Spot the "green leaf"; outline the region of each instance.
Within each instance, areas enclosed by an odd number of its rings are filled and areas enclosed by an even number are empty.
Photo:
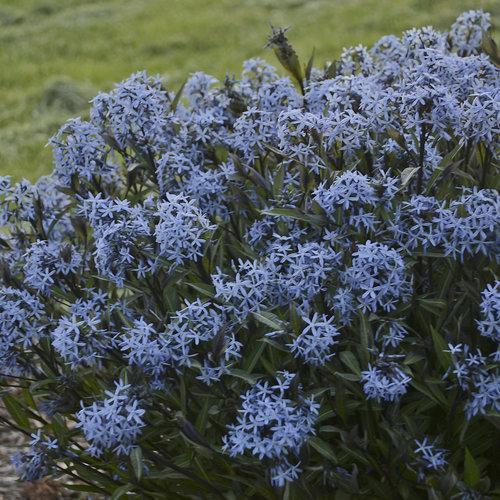
[[[186,283],[191,287],[195,289],[195,290],[199,292],[203,295],[213,298],[215,297],[215,294],[212,286],[204,284],[205,283]]]
[[[489,32],[485,32],[487,33],[483,33],[483,38],[481,47],[484,51],[495,63],[498,67],[500,64],[500,58],[497,45],[494,39]]]
[[[326,79],[330,79],[335,77],[337,73],[337,61],[332,61],[325,70],[324,74],[324,78]]]
[[[324,218],[320,215],[308,214],[304,213],[296,208],[275,208],[268,210],[262,210],[261,213],[263,215],[275,216],[280,217],[288,217],[299,220],[318,226],[323,226],[326,222]]]
[[[136,478],[139,482],[142,476],[143,470],[143,463],[142,452],[141,448],[137,446],[137,447],[133,448],[130,457],[131,462],[134,472]]]
[[[124,495],[130,492],[133,486],[130,482],[114,490],[110,498],[110,500],[117,500],[123,496]]]
[[[446,308],[447,304],[444,299],[428,299],[418,298],[418,305],[435,316],[439,316],[442,311]]]
[[[148,478],[153,479],[170,479],[177,480],[186,478],[185,474],[183,474],[168,467],[160,471],[156,471],[152,470],[152,471],[148,473]]]
[[[88,492],[105,493],[105,490],[102,489],[97,486],[94,486],[86,484],[71,484],[65,483],[67,484],[59,483],[65,488],[73,491]]]
[[[202,431],[203,432],[206,428],[207,421],[209,412],[212,402],[208,398],[204,398],[203,405],[198,413],[196,420],[195,425],[197,429]]]
[[[282,151],[271,144],[265,143],[264,141],[263,146],[271,152],[281,157],[288,157],[288,155],[283,151]]]
[[[411,385],[420,392],[424,394],[437,404],[446,407],[448,406],[447,402],[442,393],[438,389],[434,387],[430,384],[423,384],[412,379]]]
[[[316,422],[318,423],[333,417],[335,416],[335,412],[331,409],[325,409],[321,411],[317,418]]]
[[[180,377],[179,380],[179,391],[180,407],[184,416],[187,412],[187,391],[184,377]]]
[[[353,457],[359,461],[360,462],[366,465],[370,464],[370,462],[365,455],[360,452],[351,445],[347,445],[346,443],[341,443],[340,445],[343,450],[349,455]]]
[[[437,357],[442,368],[446,369],[450,367],[451,361],[451,357],[450,353],[444,351],[447,349],[447,345],[445,341],[441,335],[432,327],[430,327],[432,337],[435,351]]]
[[[335,386],[335,395],[334,399],[335,409],[337,413],[345,424],[347,422],[345,390],[344,383],[338,379]]]
[[[240,168],[239,172],[242,177],[251,181],[255,185],[263,189],[269,194],[272,194],[272,184],[255,169],[253,167],[246,165],[244,170]]]
[[[348,351],[342,351],[339,355],[339,356],[341,360],[347,367],[351,369],[351,371],[358,377],[358,381],[361,374],[361,370],[358,361],[352,352]]]
[[[409,183],[414,176],[416,175],[420,168],[421,167],[407,167],[402,171],[400,175],[401,183],[401,189],[405,188]]]
[[[174,112],[175,111],[179,102],[184,88],[187,81],[188,80],[184,80],[180,87],[171,103],[171,108]]]
[[[81,464],[75,463],[73,467],[77,475],[85,480],[90,481],[103,487],[108,491],[114,491],[116,484],[110,477],[93,469],[92,467],[82,463]]]
[[[282,192],[284,179],[285,169],[283,165],[280,165],[277,169],[275,175],[273,179],[273,192],[275,197],[278,198],[281,194]]]
[[[62,416],[55,414],[52,418],[51,423],[50,421],[49,427],[59,442],[65,442],[68,436],[69,432],[65,424],[65,420]]]
[[[406,357],[404,361],[403,360],[403,364],[407,365],[411,365],[427,358],[423,355],[411,352],[406,356]]]
[[[312,437],[308,439],[308,444],[324,457],[335,463],[339,462],[332,448],[329,444],[318,437]]]
[[[267,344],[271,346],[275,349],[279,351],[285,352],[289,353],[289,349],[288,349],[275,340],[269,337],[265,336],[260,338],[256,341],[262,344]]]
[[[354,374],[338,372],[334,372],[334,374],[346,380],[356,382],[360,380],[360,376]]]
[[[427,184],[427,188],[426,189],[427,193],[431,192],[432,188],[442,174],[444,175],[448,173],[451,167],[451,163],[458,152],[462,146],[461,144],[457,144],[455,148],[442,159],[431,176]]]
[[[500,430],[500,413],[494,412],[489,412],[483,417],[487,420],[499,430]]]
[[[269,37],[267,47],[272,48],[281,65],[295,78],[301,89],[302,93],[304,93],[304,86],[302,68],[297,54],[285,35],[287,29],[277,28],[272,27],[272,33]]]
[[[265,348],[265,343],[258,343],[253,350],[251,355],[245,356],[245,360],[244,368],[246,371],[251,373],[257,364]]]
[[[319,432],[334,433],[335,433],[339,434],[343,432],[342,429],[339,428],[331,425],[326,425],[319,428]]]
[[[30,429],[30,422],[27,416],[27,413],[25,409],[12,395],[6,395],[2,397],[5,407],[13,419],[18,425],[24,429]]]
[[[244,370],[238,369],[230,369],[229,372],[230,375],[240,379],[244,380],[250,384],[255,384],[262,375],[251,374]]]
[[[12,249],[11,248],[8,242],[4,239],[0,237],[0,246],[8,250]]]
[[[311,74],[313,66],[315,54],[315,49],[314,47],[310,58],[307,64],[305,71],[305,78],[307,82],[309,82],[311,78]]]
[[[467,485],[473,488],[477,485],[481,477],[480,470],[475,461],[472,455],[469,451],[467,447],[465,448],[464,467],[464,479]]]
[[[30,391],[27,387],[26,387],[22,389],[22,393],[25,401],[28,408],[31,408],[36,409],[36,404]]]
[[[274,314],[270,312],[266,311],[262,311],[258,313],[253,311],[252,315],[257,321],[265,325],[270,327],[274,330],[283,330],[283,322]]]
[[[370,340],[372,331],[370,322],[366,314],[360,312],[360,327],[359,331],[360,335],[360,343],[361,341],[360,349],[358,349],[363,365],[367,365],[369,361],[369,354]]]

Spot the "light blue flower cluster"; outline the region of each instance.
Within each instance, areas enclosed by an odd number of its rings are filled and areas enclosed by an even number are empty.
[[[411,377],[404,372],[402,366],[389,358],[381,356],[374,365],[369,365],[367,370],[362,372],[361,377],[364,392],[369,399],[374,399],[378,401],[397,401],[407,392]]]
[[[139,400],[130,394],[131,386],[120,380],[115,383],[115,391],[104,391],[107,398],[87,406],[82,405],[81,410],[76,413],[77,421],[76,427],[81,428],[86,439],[91,445],[88,450],[89,455],[99,457],[105,450],[110,449],[120,455],[128,455],[134,447],[135,443],[145,424],[143,418],[145,410],[141,408]]]
[[[58,277],[64,278],[58,280],[59,284],[68,275],[79,271],[82,265],[82,256],[75,248],[70,245],[61,245],[55,242],[50,242],[42,240],[36,242],[29,248],[24,257],[25,282],[36,290],[45,294],[50,294],[50,288]]]
[[[198,299],[194,302],[186,302],[184,307],[175,313],[164,331],[158,332],[153,324],[145,322],[143,318],[134,321],[133,325],[118,339],[118,344],[129,364],[136,366],[153,376],[152,385],[160,388],[167,371],[180,372],[187,367],[197,366],[200,371],[198,378],[208,385],[221,379],[228,371],[229,366],[241,357],[240,352],[242,345],[236,338],[229,318],[223,309]]]
[[[338,176],[328,189],[322,184],[316,189],[314,199],[328,214],[335,214],[336,209],[340,208],[345,211],[354,209],[356,215],[363,213],[362,209],[366,204],[370,207],[375,206],[378,200],[374,187],[370,184],[370,179],[365,175],[355,171],[348,171]]]
[[[466,398],[465,411],[466,416],[470,420],[476,415],[484,415],[488,410],[500,412],[500,376],[498,368],[498,350],[489,356],[484,356],[480,349],[473,350],[468,344],[459,344],[455,345],[449,344],[447,352],[451,353],[452,365],[445,375],[445,378],[450,379],[462,390]]]
[[[462,13],[451,27],[450,33],[450,37],[453,44],[457,49],[460,54],[465,56],[478,53],[484,35],[490,27],[491,23],[491,17],[489,13],[471,10],[467,12]]]
[[[271,480],[277,485],[282,486],[286,480],[292,480],[296,478],[299,471],[298,464],[292,465],[289,460],[296,456],[306,441],[307,437],[314,434],[314,425],[318,415],[319,405],[312,399],[300,397],[297,401],[290,399],[289,393],[295,375],[286,371],[277,373],[276,382],[273,386],[267,381],[256,383],[251,389],[241,396],[241,406],[236,424],[228,425],[228,432],[224,437],[223,449],[234,457],[241,455],[248,451],[262,459],[266,458],[280,464],[270,470]]]
[[[332,347],[339,342],[334,338],[340,334],[333,323],[334,318],[329,318],[325,315],[320,316],[317,312],[310,318],[302,316],[302,320],[307,324],[298,337],[294,339],[293,343],[289,345],[291,351],[295,356],[303,359],[309,364],[316,366],[324,365],[335,353],[332,351]]]
[[[446,254],[463,260],[466,253],[472,254],[480,253],[492,258],[498,258],[498,231],[500,208],[500,199],[497,191],[491,189],[485,190],[466,190],[460,198],[452,202],[449,208],[439,212],[436,220],[439,231],[442,235],[442,242]]]
[[[441,448],[437,448],[435,444],[431,443],[428,437],[424,437],[422,441],[415,440],[416,446],[414,452],[422,463],[425,468],[428,469],[438,470],[443,468],[447,465],[447,461],[445,458],[447,454],[446,450]]]
[[[28,481],[34,481],[40,479],[49,474],[56,463],[54,459],[58,456],[59,445],[57,439],[48,437],[44,439],[40,430],[35,433],[31,434],[31,438],[28,450],[24,452],[16,452],[12,457],[12,462],[20,479]]]
[[[315,193],[314,201],[320,205],[325,211],[342,229],[338,231],[338,235],[345,234],[350,226],[357,230],[374,230],[379,222],[373,211],[381,201],[375,194],[374,188],[367,176],[356,173],[346,172],[335,180],[332,186],[328,190],[321,184],[317,189]]]
[[[28,292],[8,287],[0,287],[0,373],[7,374],[23,373],[30,361],[22,358],[21,346],[26,348],[36,341],[41,334],[42,325],[41,320],[45,312],[43,304],[38,298]]]
[[[473,388],[470,392],[470,398],[465,407],[465,411],[466,415],[469,420],[478,415],[485,415],[488,411],[499,412],[500,410],[500,376],[497,371],[496,373],[492,372],[486,374],[478,373],[473,380]]]
[[[31,242],[29,239],[24,238],[24,231],[19,230],[22,224],[39,224],[42,239],[60,241],[73,232],[70,215],[64,208],[70,203],[69,197],[60,190],[56,176],[43,176],[33,185],[26,179],[12,185],[9,177],[0,177],[0,226],[10,229],[10,236],[12,247],[10,254],[16,260],[24,253]]]
[[[359,245],[354,253],[351,266],[346,269],[342,276],[343,280],[351,289],[363,310],[375,312],[379,309],[390,311],[396,308],[399,301],[407,301],[410,297],[412,286],[411,278],[407,273],[405,263],[401,255],[398,251],[378,242],[367,241],[364,245]]]
[[[49,145],[53,148],[54,158],[54,174],[62,186],[70,186],[72,181],[77,179],[91,181],[94,176],[102,178],[105,182],[109,183],[117,178],[117,167],[108,161],[109,149],[98,128],[91,123],[76,119],[68,121],[50,140]]]
[[[420,247],[425,253],[430,249],[442,249],[445,255],[450,255],[463,261],[467,255],[482,254],[492,258],[497,258],[498,252],[497,232],[499,227],[498,222],[498,215],[500,211],[500,198],[497,191],[491,189],[473,190],[465,190],[460,198],[451,202],[449,206],[433,197],[420,195],[416,196],[398,206],[394,222],[391,227],[396,241],[409,251]]]
[[[408,332],[403,322],[395,320],[391,320],[381,324],[377,330],[375,336],[377,340],[381,340],[383,349],[386,349],[390,347],[394,348],[398,347],[401,342],[408,336]]]
[[[500,344],[500,282],[497,281],[493,284],[489,284],[482,293],[481,311],[482,315],[482,319],[477,322],[481,335],[483,335],[490,338]]]
[[[202,303],[198,298],[196,301],[189,303],[175,314],[167,328],[166,335],[167,343],[174,367],[191,366],[194,358],[201,362],[201,373],[198,378],[208,385],[215,381],[220,380],[223,374],[227,373],[229,364],[241,357],[240,352],[242,345],[235,337],[227,314],[222,310],[213,306],[209,303]],[[196,352],[197,346],[207,350],[201,358]]]
[[[159,221],[155,228],[154,235],[159,248],[159,255],[176,264],[180,265],[189,260],[197,260],[202,254],[202,249],[205,243],[205,238],[216,228],[195,205],[194,201],[180,195],[169,194],[166,201],[159,203],[155,215],[159,217]]]
[[[152,374],[154,378],[164,373],[166,364],[170,361],[171,356],[165,337],[159,334],[152,323],[147,323],[142,317],[135,320],[131,326],[127,328],[124,334],[120,336],[118,343],[119,347],[128,363],[140,367],[146,374]]]
[[[105,133],[109,130],[121,149],[136,148],[147,153],[148,147],[155,148],[165,148],[169,137],[169,132],[172,125],[168,117],[169,99],[160,79],[155,77],[149,76],[144,72],[138,72],[119,84],[110,93],[101,93],[92,100],[91,122],[101,131]]]
[[[52,345],[61,358],[73,368],[79,366],[92,365],[99,362],[99,357],[103,355],[109,345],[109,332],[100,327],[101,316],[97,314],[90,317],[79,317],[75,315],[61,317],[51,334]]]
[[[240,260],[236,263],[232,263],[234,278],[220,271],[212,276],[212,280],[215,287],[217,297],[222,298],[230,303],[230,307],[236,316],[243,319],[252,311],[258,311],[266,306],[270,307],[287,304],[291,301],[296,302],[299,311],[306,312],[310,309],[312,300],[324,287],[329,274],[339,259],[339,255],[333,249],[322,243],[311,242],[295,245],[288,237],[278,237],[269,244],[262,260],[248,261]]]
[[[463,261],[467,254],[475,254],[480,253],[492,258],[498,258],[498,246],[497,237],[500,209],[498,193],[492,189],[474,190],[464,190],[463,195],[446,207],[444,202],[428,196],[413,196],[409,201],[398,206],[394,223],[392,227],[396,240],[406,249],[413,250],[420,247],[425,253],[429,249],[442,247],[445,254]]]
[[[118,200],[110,198],[102,198],[98,195],[83,200],[81,207],[81,212],[89,221],[93,229],[95,241],[94,259],[98,271],[102,276],[110,279],[120,286],[123,286],[127,270],[135,270],[145,259],[141,258],[144,252],[151,248],[150,244],[141,244],[141,240],[151,235],[150,219],[151,211],[141,205],[131,206],[128,200]]]

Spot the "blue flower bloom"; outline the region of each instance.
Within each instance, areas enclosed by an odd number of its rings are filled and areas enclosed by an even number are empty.
[[[497,342],[500,343],[500,282],[498,280],[493,284],[489,284],[482,293],[481,311],[482,315],[482,319],[477,322],[481,335],[488,337]]]
[[[148,204],[131,206],[127,200],[120,200],[108,198],[101,198],[99,195],[95,197],[90,196],[82,201],[80,211],[89,221],[94,230],[95,245],[94,258],[97,269],[100,275],[113,281],[120,286],[123,286],[127,270],[133,270],[141,260],[140,254],[151,248],[151,243],[139,244],[140,240],[144,240],[151,235],[150,220],[152,216],[152,211]]]
[[[407,392],[408,386],[411,379],[396,362],[379,358],[374,366],[369,365],[368,370],[363,371],[361,379],[363,383],[363,389],[368,399],[375,399],[378,401],[397,401]]]
[[[108,160],[109,149],[100,133],[99,129],[92,124],[78,119],[71,119],[48,141],[53,149],[55,160],[54,174],[62,186],[70,186],[73,175],[82,180],[91,181],[93,177],[102,179],[108,183],[116,178],[117,167]]]
[[[0,287],[0,372],[6,374],[14,374],[19,373],[26,369],[31,369],[28,365],[24,366],[27,361],[21,362],[20,356],[23,348],[27,348],[35,342],[41,335],[42,324],[41,320],[45,312],[44,307],[38,298],[26,291],[16,289],[9,287]]]
[[[141,408],[139,400],[130,395],[130,386],[120,380],[115,383],[115,391],[104,391],[107,398],[93,403],[89,406],[85,406],[82,401],[81,408],[76,414],[77,420],[76,428],[81,428],[86,439],[91,445],[88,451],[92,456],[100,456],[104,450],[109,449],[120,455],[128,455],[132,451],[145,423],[143,419],[145,410]]]
[[[481,10],[471,10],[461,14],[453,24],[450,31],[450,36],[452,44],[459,54],[463,56],[467,56],[479,52],[484,35],[490,27],[490,14],[486,13]]]
[[[78,271],[82,265],[82,255],[78,252],[76,248],[68,244],[62,245],[55,242],[50,242],[42,240],[36,242],[29,248],[24,257],[24,270],[26,283],[38,291],[48,295],[52,286],[56,280],[62,284],[63,280],[57,277],[63,278]]]
[[[79,318],[75,315],[67,316],[63,316],[58,320],[57,325],[51,333],[52,345],[61,358],[73,368],[98,364],[100,359],[113,344],[112,338],[114,334],[100,327],[101,318],[98,313],[91,318]]]
[[[154,230],[155,238],[159,246],[159,254],[174,263],[180,265],[187,261],[196,260],[200,257],[207,237],[215,228],[199,209],[194,202],[181,195],[168,194],[165,201],[159,203],[155,215],[159,217],[159,221]]]
[[[407,329],[405,327],[401,322],[392,320],[381,325],[376,333],[376,338],[381,337],[382,343],[383,348],[392,347],[396,347],[407,337],[408,333]]]
[[[31,434],[31,439],[28,450],[24,452],[17,452],[12,456],[11,460],[20,479],[24,481],[34,481],[42,478],[50,474],[56,462],[55,460],[59,446],[57,439],[49,438],[44,439],[40,429],[37,433]]]
[[[167,146],[168,140],[171,135],[171,123],[168,117],[169,105],[167,95],[159,78],[149,76],[144,72],[138,72],[119,84],[110,93],[100,93],[92,100],[93,106],[90,113],[92,123],[103,132],[110,131],[120,147],[124,149],[131,146],[143,150],[148,144],[155,150],[161,150]]]
[[[469,401],[468,402],[465,407],[465,414],[469,420],[476,415],[485,415],[488,411],[499,412],[500,410],[500,376],[496,373],[490,373],[486,375],[479,373],[474,378],[474,382]]]
[[[428,437],[424,437],[423,441],[414,440],[417,446],[414,451],[420,461],[426,469],[437,470],[443,469],[448,463],[446,459],[447,451],[441,448],[437,448],[434,444],[430,442]]]
[[[269,382],[257,382],[251,389],[241,396],[242,404],[236,424],[228,425],[228,432],[223,439],[223,450],[233,457],[243,454],[248,451],[262,459],[266,458],[278,463],[278,468],[270,470],[273,480],[277,484],[281,484],[285,481],[294,479],[298,470],[289,465],[289,457],[297,454],[309,437],[315,433],[314,426],[318,415],[319,405],[312,399],[300,397],[297,402],[289,398],[290,386],[295,376],[288,372],[278,372],[276,380],[276,384],[271,386]]]
[[[500,378],[498,374],[498,352],[495,352],[488,357],[483,355],[478,348],[474,352],[468,344],[461,344],[455,345],[449,344],[448,349],[444,352],[449,352],[452,359],[452,365],[443,378],[447,379],[451,379],[455,381],[454,385],[458,386],[463,392],[467,398],[464,410],[467,418],[470,420],[477,415],[484,415],[488,410],[496,411],[500,411]]]
[[[379,308],[385,311],[390,311],[394,309],[399,301],[408,301],[412,290],[411,279],[406,273],[404,260],[398,251],[380,243],[367,241],[365,244],[359,245],[354,253],[351,266],[343,273],[343,281],[350,286],[363,310],[374,312]]]
[[[314,366],[320,366],[325,364],[334,354],[332,347],[338,342],[334,339],[340,334],[333,323],[334,318],[329,318],[325,315],[320,315],[316,312],[311,318],[302,316],[302,320],[307,324],[298,337],[294,339],[293,343],[288,345],[291,351],[297,357],[302,358],[305,362]]]

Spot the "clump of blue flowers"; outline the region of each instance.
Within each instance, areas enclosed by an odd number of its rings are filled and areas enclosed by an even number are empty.
[[[285,371],[277,373],[276,382],[273,386],[267,382],[259,382],[243,395],[237,423],[229,426],[227,434],[224,438],[224,450],[234,457],[243,454],[247,451],[256,456],[261,460],[265,458],[277,463],[270,469],[271,481],[279,486],[283,486],[285,481],[296,479],[299,470],[298,465],[291,465],[289,459],[294,456],[298,456],[301,448],[306,441],[308,436],[315,434],[314,425],[317,418],[319,405],[311,398],[304,398],[299,395],[299,401],[291,401],[289,394],[295,375]],[[296,389],[299,393],[301,389],[299,384]]]
[[[76,413],[77,422],[76,427],[81,428],[85,438],[91,445],[88,449],[88,453],[93,456],[98,456],[102,454],[104,449],[112,449],[117,455],[130,454],[144,424],[143,417],[145,411],[140,406],[138,399],[128,395],[131,386],[120,381],[116,382],[114,391],[104,391],[107,398],[101,401],[95,402],[88,406],[82,406],[81,410]]]
[[[498,191],[499,81],[498,57],[489,34],[490,16],[480,10],[463,13],[446,34],[425,26],[383,38],[372,47],[349,47],[324,68],[302,65],[284,30],[273,30],[269,43],[289,77],[258,58],[244,62],[242,75],[222,81],[201,72],[191,75],[180,92],[145,72],[137,73],[92,100],[89,120],[71,119],[48,141],[54,152],[54,173],[33,183],[0,177],[0,392],[6,411],[0,421],[31,438],[26,448],[12,458],[22,480],[67,474],[81,482],[71,487],[116,498],[126,494],[139,498],[494,498],[499,492],[496,443],[500,405],[500,291],[498,279],[500,204]]]

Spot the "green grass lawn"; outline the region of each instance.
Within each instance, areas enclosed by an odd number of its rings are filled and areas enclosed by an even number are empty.
[[[445,30],[462,10],[480,7],[491,12],[496,22],[500,14],[497,0],[183,0],[0,0],[0,173],[32,179],[51,170],[51,152],[44,147],[48,138],[68,117],[86,113],[89,99],[100,89],[106,89],[140,68],[166,77],[167,85],[175,89],[189,73],[201,70],[222,78],[226,71],[239,72],[243,60],[257,55],[274,62],[273,54],[263,49],[270,24],[293,27],[289,37],[304,61],[316,46],[317,63],[336,58],[342,47],[360,43],[371,44],[384,34],[400,32],[411,27],[431,24]]]

